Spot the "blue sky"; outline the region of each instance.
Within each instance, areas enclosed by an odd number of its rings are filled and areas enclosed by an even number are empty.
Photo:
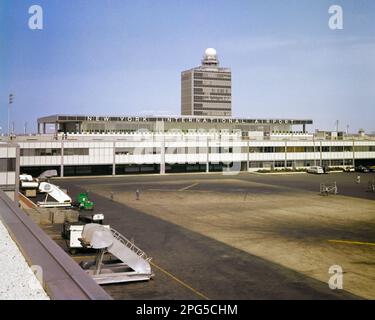
[[[222,66],[231,67],[233,74],[233,115],[238,117],[259,118],[313,118],[314,128],[333,130],[336,119],[340,121],[340,129],[344,130],[348,124],[353,132],[361,128],[375,132],[375,0],[207,0],[147,0],[128,1],[124,0],[0,0],[0,125],[5,133],[7,129],[7,102],[10,91],[16,95],[11,117],[20,132],[26,120],[30,131],[34,130],[37,117],[53,114],[127,115],[150,114],[180,114],[180,71],[199,65],[205,48],[212,47],[217,49]],[[28,8],[34,4],[41,5],[44,11],[44,30],[33,31],[28,28]],[[342,5],[344,12],[344,29],[334,31],[328,28],[328,8],[333,4]]]

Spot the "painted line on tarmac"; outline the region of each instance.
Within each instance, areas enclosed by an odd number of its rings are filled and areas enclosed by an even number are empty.
[[[172,274],[161,267],[157,265],[153,262],[150,262],[150,264],[165,274],[170,277],[177,282],[197,295],[205,300],[210,300],[209,298],[202,293],[192,287],[176,277]]]
[[[177,191],[185,191],[197,185],[198,185],[198,183],[194,183],[186,187],[180,189]]]
[[[375,243],[365,242],[354,241],[344,240],[328,240],[328,242],[337,243],[353,244],[358,245],[362,245],[375,246]]]

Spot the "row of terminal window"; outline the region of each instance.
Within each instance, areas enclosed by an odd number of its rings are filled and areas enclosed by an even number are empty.
[[[161,148],[116,148],[116,155],[144,155],[161,154]],[[167,147],[165,151],[166,154],[207,154],[207,147]],[[233,153],[233,147],[210,147],[210,153]]]
[[[160,154],[160,148],[116,148],[116,155],[131,155],[135,154],[139,155],[146,154]],[[166,154],[174,154],[197,153],[207,153],[207,147],[177,147],[175,148],[166,148]],[[249,153],[285,153],[285,147],[249,147]],[[320,147],[287,147],[286,150],[287,153],[295,153],[316,152],[320,152]],[[353,147],[349,146],[322,146],[322,152],[353,152]],[[233,147],[210,147],[210,153],[233,153]],[[375,152],[375,146],[359,146],[354,148],[356,152]]]
[[[59,148],[38,148],[34,149],[21,149],[20,151],[20,155],[23,156],[61,156],[61,149]],[[64,148],[64,156],[81,155],[89,155],[89,148]]]
[[[353,152],[353,146],[322,146],[321,151],[319,147],[297,147],[290,146],[286,147],[262,147],[249,147],[249,153],[294,153],[317,152]],[[20,154],[22,156],[61,156],[61,148],[37,148],[35,149],[21,149]],[[142,149],[135,152],[135,148],[116,148],[115,153],[116,155],[147,154],[160,154],[160,148],[136,148],[138,149]],[[206,153],[208,148],[202,147],[195,147],[191,148],[183,147],[178,148],[167,148],[165,153],[169,154],[186,153],[185,150],[189,153]],[[89,148],[64,148],[64,156],[89,156]],[[228,147],[210,147],[210,153],[232,153],[234,148]],[[375,146],[355,146],[355,152],[375,152]]]
[[[251,161],[249,164],[251,168],[270,168],[299,167],[308,167],[316,165],[331,166],[342,166],[344,165],[349,166],[353,165],[353,159],[340,159],[324,160],[321,162],[316,160],[310,159],[312,160],[299,160],[277,161]]]
[[[317,152],[353,152],[353,146],[322,146],[320,149],[320,146],[310,147],[305,147],[289,146],[287,147],[250,147],[249,150],[250,153],[294,153]],[[375,146],[355,146],[354,151],[357,152],[375,152]]]

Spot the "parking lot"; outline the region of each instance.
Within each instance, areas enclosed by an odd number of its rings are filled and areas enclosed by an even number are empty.
[[[96,205],[96,210],[105,213],[106,222],[129,238],[133,238],[136,244],[153,257],[154,280],[149,282],[107,286],[106,290],[116,298],[121,299],[336,299],[375,298],[375,230],[375,193],[367,191],[367,181],[375,178],[375,174],[361,174],[361,183],[356,183],[357,173],[333,173],[326,175],[292,174],[243,174],[226,177],[220,174],[202,174],[107,177],[80,179],[56,179],[55,183],[68,189],[70,195],[82,190],[88,190]],[[344,272],[344,290],[331,290],[328,286],[328,268],[333,265],[340,265]],[[339,195],[319,196],[319,184],[337,182]],[[140,200],[136,199],[136,189],[140,190]]]

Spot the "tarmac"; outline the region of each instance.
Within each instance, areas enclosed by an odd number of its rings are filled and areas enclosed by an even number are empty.
[[[161,175],[147,176],[100,177],[88,179],[56,179],[55,183],[67,189],[71,196],[87,189],[96,206],[95,211],[104,213],[108,223],[127,237],[134,239],[137,246],[153,257],[153,269],[156,277],[149,282],[104,286],[105,290],[116,299],[345,299],[374,298],[374,258],[371,243],[375,243],[374,225],[375,195],[366,191],[366,179],[374,179],[374,174],[362,175],[362,185],[355,184],[356,173],[341,173],[325,175],[276,175],[244,173],[236,176],[224,176],[220,174]],[[344,290],[332,290],[328,288],[329,266],[342,263],[344,271]],[[324,197],[318,195],[320,182],[337,182],[340,195]],[[140,189],[140,200],[136,200],[135,192]],[[114,192],[114,202],[110,198],[110,192]]]

